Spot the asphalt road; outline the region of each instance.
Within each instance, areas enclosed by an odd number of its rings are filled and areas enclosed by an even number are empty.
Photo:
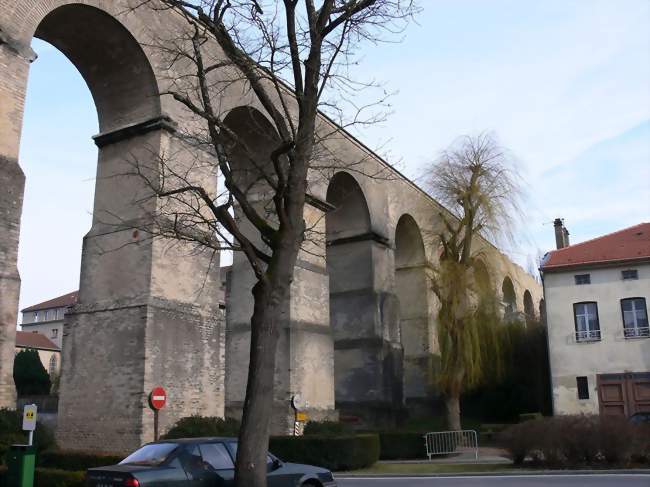
[[[335,477],[339,487],[540,487],[544,486],[561,487],[650,487],[650,475],[634,474],[627,475],[621,474],[596,474],[590,475],[582,474],[574,475],[495,476],[447,477],[404,477],[400,478],[380,477]]]

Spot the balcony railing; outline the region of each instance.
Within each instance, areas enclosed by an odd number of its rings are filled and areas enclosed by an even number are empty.
[[[626,339],[641,338],[646,338],[650,337],[650,327],[628,327],[624,329],[624,336]]]
[[[576,331],[575,338],[576,342],[584,342],[601,341],[601,330],[583,330],[581,331]]]

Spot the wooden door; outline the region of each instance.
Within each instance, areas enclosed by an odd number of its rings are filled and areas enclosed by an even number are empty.
[[[602,374],[597,376],[598,393],[600,414],[628,417],[638,412],[650,412],[650,372],[636,373]]]

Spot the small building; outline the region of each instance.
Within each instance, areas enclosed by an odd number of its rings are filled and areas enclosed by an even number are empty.
[[[61,348],[45,336],[40,333],[35,331],[30,332],[20,331],[16,331],[16,354],[22,350],[36,350],[45,369],[52,378],[60,373],[61,359]]]
[[[64,316],[73,305],[76,304],[78,297],[78,290],[64,295],[26,308],[21,310],[22,316],[21,329],[26,332],[37,332],[43,335],[53,342],[60,349],[62,348],[63,330],[63,324]]]
[[[557,249],[548,253],[541,264],[548,334],[553,404],[554,414],[572,414],[587,413],[630,416],[638,411],[650,411],[650,333],[648,321],[648,303],[650,299],[650,223],[643,223],[581,243],[569,245],[569,233],[558,218],[555,223]]]

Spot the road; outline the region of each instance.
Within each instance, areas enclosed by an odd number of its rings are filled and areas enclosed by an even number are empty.
[[[561,487],[650,487],[650,475],[636,474],[625,475],[621,474],[576,474],[574,475],[484,476],[431,477],[427,478],[419,477],[358,477],[354,478],[341,476],[336,478],[339,487],[540,487],[544,486]]]

